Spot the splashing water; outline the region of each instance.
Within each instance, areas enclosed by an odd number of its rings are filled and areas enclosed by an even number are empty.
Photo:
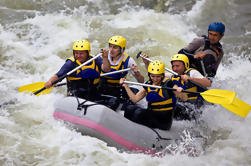
[[[128,44],[126,50],[137,62],[142,73],[147,76],[143,61],[134,57],[139,51],[143,51],[150,55],[152,59],[162,59],[170,69],[170,57],[195,37],[207,33],[207,27],[210,21],[223,21],[226,26],[226,32],[222,41],[225,55],[212,88],[231,90],[237,92],[237,97],[250,104],[251,100],[250,95],[251,91],[250,62],[251,43],[250,32],[250,4],[248,0],[239,1],[233,0],[213,1],[189,1],[181,0],[157,1],[153,0],[145,1],[126,1],[120,2],[113,0],[104,1],[96,0],[92,1],[50,0],[39,1],[35,0],[31,1],[13,1],[1,0],[0,5],[0,95],[1,99],[0,116],[0,165],[61,165],[151,165],[155,166],[160,165],[211,165],[220,166],[251,165],[251,147],[250,143],[251,135],[251,127],[250,114],[245,118],[241,118],[218,105],[208,106],[202,110],[201,123],[185,122],[179,123],[187,129],[183,131],[181,140],[164,150],[165,156],[161,157],[152,157],[148,155],[122,152],[95,138],[84,136],[77,132],[69,129],[62,123],[53,119],[53,103],[63,97],[66,91],[65,87],[54,88],[50,94],[37,97],[17,92],[18,87],[28,84],[47,80],[56,73],[67,58],[72,55],[72,45],[75,40],[88,39],[92,45],[91,54],[97,54],[101,48],[107,48],[107,41],[110,36],[118,34],[125,36]],[[208,140],[203,145],[192,133],[194,128]],[[128,79],[134,79],[129,75]]]

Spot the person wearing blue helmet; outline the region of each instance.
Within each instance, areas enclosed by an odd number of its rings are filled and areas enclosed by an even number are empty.
[[[188,56],[190,64],[190,68],[194,68],[201,72],[200,73],[209,78],[211,78],[215,77],[218,67],[223,57],[224,53],[222,47],[222,46],[219,41],[221,40],[224,35],[225,30],[225,26],[223,23],[219,22],[213,22],[209,24],[208,29],[208,35],[204,35],[200,37],[194,39],[185,47],[178,52],[180,54],[184,54]]]

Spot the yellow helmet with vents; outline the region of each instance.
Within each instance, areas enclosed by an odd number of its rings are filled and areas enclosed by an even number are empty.
[[[190,68],[189,67],[189,61],[188,57],[184,54],[176,54],[171,57],[171,62],[176,61],[182,61],[184,64],[186,69]]]
[[[108,43],[109,41],[109,44],[113,44],[119,46],[123,49],[125,49],[126,45],[126,39],[122,36],[113,36],[109,39]]]
[[[78,41],[74,42],[73,46],[73,50],[76,51],[81,51],[85,50],[89,52],[90,54],[90,43],[86,40],[76,40]]]
[[[153,74],[164,74],[165,72],[165,64],[163,62],[158,60],[155,60],[151,62],[148,67],[148,73]]]

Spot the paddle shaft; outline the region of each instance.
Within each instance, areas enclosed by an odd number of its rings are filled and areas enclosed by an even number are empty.
[[[101,77],[104,76],[110,75],[122,72],[125,72],[130,70],[132,69],[129,68],[125,69],[112,72],[105,73],[100,75]],[[60,83],[58,84],[57,84],[53,87],[58,87],[66,85],[68,83]]]
[[[58,84],[57,84],[53,87],[58,87],[66,85],[68,83],[60,83]]]
[[[61,81],[65,78],[73,73],[82,67],[94,60],[101,56],[102,55],[101,53],[92,58],[87,61],[74,69],[64,75],[60,77],[56,80],[52,82],[52,86],[53,85]],[[41,92],[47,88],[44,87],[39,90],[33,93],[35,95],[39,94]]]
[[[128,68],[126,69],[120,70],[112,72],[108,72],[108,73],[101,74],[101,77],[104,76],[110,75],[122,72],[125,72],[130,70],[132,69]],[[58,84],[57,84],[53,87],[58,87],[66,85],[68,83],[60,83]],[[39,89],[42,91],[38,92],[38,91],[34,93],[35,95],[39,93],[44,90],[46,89],[41,88],[43,89]]]
[[[150,62],[151,62],[153,61],[149,58],[143,57],[141,53],[143,52],[140,51],[137,55],[136,57],[138,57],[136,58],[140,57]],[[175,75],[177,75],[179,74],[167,68],[165,68],[165,70]]]
[[[171,91],[175,91],[178,90],[174,88],[164,87],[153,85],[146,84],[135,82],[128,81],[124,81],[124,83],[129,84],[137,85],[149,87],[153,88],[164,89],[173,90]],[[200,95],[200,92],[192,92],[190,91],[182,90],[182,92],[189,93],[197,95]]]
[[[148,62],[152,62],[152,60],[148,58],[144,57],[143,57],[141,53],[143,52],[141,50],[137,55],[136,57],[139,58],[137,57],[142,57],[144,59],[150,61]],[[181,76],[179,74],[167,68],[165,68],[165,70],[177,76]],[[201,86],[194,82],[189,80],[190,82],[199,87],[205,90],[208,90],[206,88]],[[203,63],[203,67],[204,67],[204,63],[201,61]]]
[[[206,74],[205,66],[203,61],[200,57],[198,58],[200,61],[203,73],[204,76],[207,77],[207,72]],[[194,57],[194,54],[190,53],[189,53],[183,49],[183,52],[187,55]]]
[[[114,74],[124,72],[131,70],[130,68],[125,68],[127,69],[124,69],[112,72],[108,72],[100,75],[101,77]]]
[[[101,76],[105,76],[114,74],[122,72],[125,72],[130,70],[132,69],[128,68],[126,69],[120,70],[112,72],[108,72],[108,73],[101,74]],[[68,83],[60,83],[58,84],[57,84],[53,87],[58,87],[66,85]]]

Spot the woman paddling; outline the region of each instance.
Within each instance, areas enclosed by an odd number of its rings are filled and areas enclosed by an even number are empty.
[[[157,128],[165,130],[169,130],[171,127],[173,119],[173,115],[176,103],[176,96],[186,101],[187,96],[183,93],[181,93],[182,90],[183,89],[174,84],[172,80],[165,78],[165,64],[161,61],[155,60],[150,63],[148,67],[148,71],[149,81],[146,82],[146,84],[160,86],[165,87],[169,87],[177,89],[177,91],[173,91],[162,88],[163,89],[159,89],[147,87],[142,88],[136,95],[131,91],[127,84],[124,83],[125,79],[121,78],[120,82],[125,89],[132,102],[136,103],[141,100],[145,97],[148,103],[148,108],[146,109],[141,108],[135,105],[130,105],[125,108],[125,112],[124,116],[129,119],[137,123],[145,125],[152,128]]]

